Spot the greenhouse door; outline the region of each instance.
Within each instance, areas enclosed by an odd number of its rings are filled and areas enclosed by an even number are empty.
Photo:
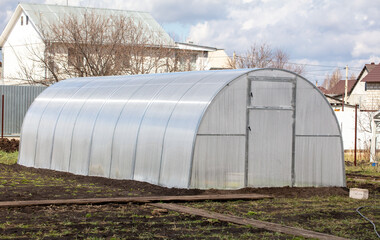
[[[296,82],[295,78],[254,77],[249,79],[250,91],[249,102],[247,112],[248,121],[247,132],[248,137],[247,165],[247,186],[251,187],[272,186],[292,186],[293,164],[294,133],[295,121],[295,95]]]

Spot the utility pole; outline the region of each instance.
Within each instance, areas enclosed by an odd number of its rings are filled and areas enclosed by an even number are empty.
[[[233,55],[233,68],[236,69],[236,54],[234,50]]]
[[[347,100],[348,88],[348,65],[346,65],[346,73],[345,88],[344,103],[347,104]]]

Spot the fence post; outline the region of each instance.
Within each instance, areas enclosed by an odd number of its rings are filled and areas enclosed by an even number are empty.
[[[356,166],[357,160],[357,111],[358,105],[355,105],[355,133],[354,148],[354,166]]]
[[[4,138],[4,94],[2,94],[2,105],[1,120],[1,138]]]

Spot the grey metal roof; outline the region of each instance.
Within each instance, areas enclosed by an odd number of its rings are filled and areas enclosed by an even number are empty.
[[[120,10],[111,9],[91,8],[72,6],[53,5],[45,4],[20,3],[20,5],[27,15],[37,28],[47,26],[52,23],[56,23],[63,20],[66,16],[76,16],[80,17],[84,16],[86,12],[90,12],[104,16],[122,16],[130,18],[137,22],[141,22],[146,28],[150,33],[154,33],[157,38],[162,40],[163,44],[168,45],[175,45],[173,40],[157,22],[149,13],[145,12],[134,11]]]

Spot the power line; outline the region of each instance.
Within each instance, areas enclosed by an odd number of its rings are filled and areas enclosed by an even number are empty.
[[[324,65],[312,64],[308,64],[296,63],[288,62],[288,63],[297,65],[312,66],[319,67],[334,68],[345,69],[345,66],[340,66]],[[355,69],[359,70],[363,68],[361,67],[348,67],[351,69]]]
[[[330,68],[334,68],[345,69],[345,66],[329,65],[310,64],[306,63],[299,63],[291,62],[287,62],[287,64],[290,64],[304,66],[321,67]],[[349,69],[361,70],[364,67],[355,66],[353,67],[349,67]],[[234,56],[239,58],[243,58],[245,57],[239,56]],[[232,58],[234,57],[229,55],[228,57]],[[218,57],[212,57],[215,58],[219,58],[219,56]],[[220,57],[224,57],[222,56],[220,56]]]

